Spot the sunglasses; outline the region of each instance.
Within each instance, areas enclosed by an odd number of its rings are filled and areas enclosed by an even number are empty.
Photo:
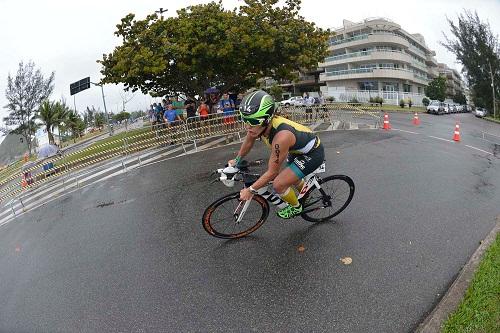
[[[248,118],[247,118],[243,116],[241,118],[244,123],[249,125],[252,126],[252,127],[261,125],[263,122],[263,120],[262,119]]]

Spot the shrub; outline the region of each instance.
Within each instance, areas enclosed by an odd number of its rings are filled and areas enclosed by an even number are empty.
[[[370,97],[369,99],[369,103],[376,103],[375,99],[377,98]]]
[[[430,104],[430,100],[426,97],[425,96],[422,100],[423,105],[426,107]]]
[[[375,102],[380,104],[381,107],[383,103],[383,98],[379,96],[378,95],[375,99]]]
[[[404,108],[405,104],[405,102],[402,98],[399,103],[399,104],[401,108]]]
[[[350,103],[359,103],[359,102],[356,98],[352,98],[350,101]]]
[[[331,102],[330,103],[335,101],[335,97],[331,96],[328,96],[326,99],[327,102]]]

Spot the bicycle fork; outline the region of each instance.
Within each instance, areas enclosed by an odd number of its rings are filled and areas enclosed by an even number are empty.
[[[277,207],[279,209],[285,208],[288,204],[279,197],[279,196],[268,191],[269,186],[265,186],[257,190],[257,193]],[[240,223],[252,199],[245,201],[240,201],[233,214],[234,218],[236,219],[236,223]]]

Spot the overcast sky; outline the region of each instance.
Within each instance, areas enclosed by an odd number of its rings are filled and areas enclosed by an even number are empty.
[[[133,13],[141,19],[161,7],[169,9],[165,16],[174,16],[176,10],[190,5],[211,2],[202,0],[142,0],[87,0],[83,1],[43,0],[0,0],[0,119],[7,115],[5,92],[8,73],[15,76],[20,61],[33,61],[46,76],[55,70],[55,88],[51,98],[60,100],[63,95],[72,107],[73,99],[69,92],[69,84],[88,76],[96,83],[100,77],[100,65],[95,62],[101,58],[103,53],[110,53],[119,42],[118,38],[113,34],[120,19],[129,13]],[[302,0],[301,15],[323,28],[333,28],[342,26],[342,20],[346,19],[357,22],[369,17],[385,17],[401,25],[403,29],[411,33],[422,33],[428,46],[435,51],[437,60],[459,70],[455,57],[438,44],[443,40],[443,32],[449,35],[449,28],[446,20],[446,16],[456,21],[457,15],[465,9],[476,10],[482,20],[488,20],[495,34],[500,33],[500,0],[462,0],[372,1],[351,0],[347,1],[319,0]],[[103,109],[100,89],[93,87],[76,95],[76,108],[82,111],[88,105]],[[121,86],[105,85],[107,108],[116,113],[122,109]],[[127,105],[127,110],[146,109],[152,99],[137,92],[132,100]],[[229,9],[242,4],[241,0],[223,0],[224,6]]]

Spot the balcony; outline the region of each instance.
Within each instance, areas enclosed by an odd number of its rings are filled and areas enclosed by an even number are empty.
[[[410,47],[410,44],[407,39],[396,34],[390,33],[373,33],[369,34],[366,34],[344,39],[340,41],[330,42],[328,50],[334,50],[343,48],[347,48],[355,46],[363,45],[378,44],[391,44],[401,46],[406,49]]]
[[[405,53],[400,51],[384,50],[371,50],[369,51],[364,51],[356,52],[335,56],[325,58],[324,62],[320,63],[320,67],[325,67],[357,62],[384,61],[395,61],[408,64],[411,63],[411,59],[409,55]]]
[[[343,70],[323,73],[320,76],[320,81],[335,81],[339,80],[362,79],[397,79],[404,80],[425,85],[429,82],[427,79],[417,75],[411,71],[405,69],[393,68],[360,68],[358,69]]]
[[[308,75],[310,76],[299,76],[299,77],[296,82],[298,84],[313,84],[317,82],[316,79],[317,78],[313,75]]]

